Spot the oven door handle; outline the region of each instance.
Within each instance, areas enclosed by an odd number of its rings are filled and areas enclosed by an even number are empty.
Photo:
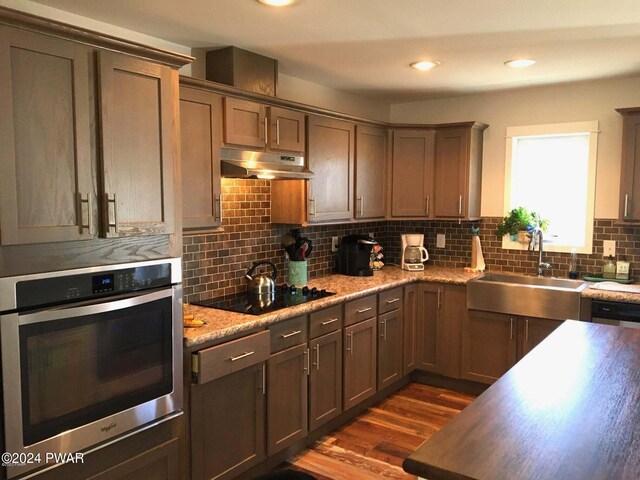
[[[72,318],[90,315],[94,315],[116,311],[160,300],[166,298],[173,298],[175,286],[172,288],[165,288],[148,293],[143,293],[124,298],[114,299],[105,299],[99,303],[81,306],[71,306],[63,308],[47,309],[31,313],[18,314],[18,325],[24,325],[33,324]]]

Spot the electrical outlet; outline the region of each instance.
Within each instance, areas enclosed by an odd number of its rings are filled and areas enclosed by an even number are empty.
[[[369,232],[369,237],[374,238],[374,234],[373,232]]]
[[[610,240],[604,240],[603,243],[603,257],[607,257],[611,256],[615,257],[616,241]]]
[[[337,252],[338,250],[339,242],[339,238],[338,236],[334,236],[332,237],[331,238],[331,251],[333,252]]]
[[[446,243],[446,239],[445,234],[437,234],[436,245],[437,248],[445,248]]]

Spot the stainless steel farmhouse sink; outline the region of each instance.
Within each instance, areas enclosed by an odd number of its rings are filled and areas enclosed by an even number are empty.
[[[562,320],[567,319],[579,319],[580,309],[580,297],[582,290],[588,287],[589,283],[584,281],[564,279],[488,273],[483,276],[469,282],[467,292],[467,307],[471,309],[505,313],[509,314]]]

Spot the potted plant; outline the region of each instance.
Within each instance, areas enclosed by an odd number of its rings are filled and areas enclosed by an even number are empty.
[[[537,228],[546,231],[549,223],[547,219],[542,219],[538,213],[534,212],[530,212],[524,207],[518,207],[511,210],[508,215],[504,217],[496,229],[496,233],[499,238],[505,235],[510,235],[514,241],[517,235],[517,240],[521,243],[528,243],[528,238],[527,234]]]

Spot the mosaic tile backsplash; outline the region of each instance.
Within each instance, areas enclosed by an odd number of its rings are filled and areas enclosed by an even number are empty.
[[[244,274],[255,261],[268,260],[274,263],[278,270],[278,284],[286,281],[287,263],[280,239],[292,227],[270,223],[270,182],[266,180],[223,179],[223,231],[192,234],[185,234],[183,251],[184,287],[185,301],[193,301],[245,291]],[[314,249],[308,263],[309,280],[336,272],[337,253],[331,252],[331,237],[355,233],[372,234],[384,248],[385,264],[400,263],[400,233],[425,233],[425,247],[429,250],[430,258],[427,264],[458,268],[469,266],[471,259],[471,222],[443,221],[382,221],[313,226],[302,229],[302,234],[312,240]],[[580,273],[600,273],[603,265],[603,240],[616,240],[617,258],[631,261],[631,276],[640,276],[640,227],[618,226],[614,220],[595,220],[594,231],[594,253],[590,255],[578,255]],[[501,249],[501,241],[494,233],[500,218],[490,217],[472,223],[480,228],[480,236],[485,260],[488,270],[536,274],[538,252],[505,250]],[[567,277],[570,254],[545,252],[543,260],[552,264],[552,276]],[[435,248],[437,233],[446,234],[446,248]]]

